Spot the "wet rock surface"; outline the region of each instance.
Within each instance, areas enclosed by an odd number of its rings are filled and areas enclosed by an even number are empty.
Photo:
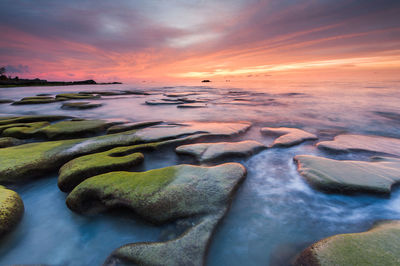
[[[335,152],[355,152],[359,151],[390,154],[393,155],[400,156],[400,139],[376,136],[360,135],[356,135],[348,134],[346,135],[340,135],[335,137],[333,141],[324,141],[317,144],[318,148]]]
[[[360,233],[346,234],[336,235],[319,241],[309,247],[300,254],[294,265],[322,265],[387,265],[400,265],[400,253],[399,249],[400,241],[400,221],[383,221],[375,225],[368,231]]]
[[[176,152],[180,154],[186,154],[194,156],[197,160],[201,162],[206,161],[211,161],[215,159],[231,156],[243,156],[241,157],[249,156],[261,150],[266,148],[264,145],[256,141],[249,141],[233,142],[204,143],[183,145],[176,148]]]
[[[80,110],[85,109],[90,109],[97,108],[102,106],[102,104],[86,102],[70,102],[68,103],[63,103],[61,107],[61,108],[66,109],[76,109]]]
[[[272,147],[287,147],[299,144],[305,141],[310,140],[315,140],[319,138],[315,135],[300,129],[294,128],[288,128],[284,127],[276,128],[265,127],[261,129],[261,133],[267,135],[275,135],[279,136],[278,138],[273,141]]]
[[[342,161],[307,155],[298,155],[293,158],[297,162],[299,173],[314,187],[321,190],[331,192],[351,193],[358,192],[383,193],[389,194],[394,184],[400,182],[400,159],[384,157],[373,157],[371,162],[357,161]]]
[[[18,224],[22,217],[24,212],[24,205],[20,197],[17,193],[2,186],[0,186],[0,238],[11,231],[14,227]]]

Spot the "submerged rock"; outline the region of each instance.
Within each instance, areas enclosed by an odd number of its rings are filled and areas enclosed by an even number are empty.
[[[268,135],[276,135],[281,136],[274,140],[272,147],[287,147],[299,144],[305,141],[310,140],[315,140],[319,138],[315,135],[300,129],[294,128],[289,128],[283,127],[277,128],[263,127],[265,128],[261,128],[261,133]]]
[[[162,125],[131,131],[89,138],[66,140],[24,144],[19,146],[0,149],[0,183],[13,183],[28,178],[34,178],[50,170],[54,170],[75,157],[101,151],[120,146],[134,145],[141,143],[157,142],[165,140],[176,141],[199,137],[222,136],[228,136],[241,133],[249,128],[251,124],[245,123],[186,123],[178,125]]]
[[[10,99],[0,99],[0,104],[2,104],[13,103],[14,101]]]
[[[395,155],[400,157],[400,139],[394,138],[376,136],[360,135],[340,135],[335,137],[333,141],[324,141],[317,144],[317,148],[324,149],[336,152],[347,152],[360,151],[382,153]]]
[[[9,232],[18,224],[22,217],[24,212],[24,205],[20,197],[17,193],[2,186],[0,186],[0,238]]]
[[[15,105],[34,104],[41,104],[52,103],[64,100],[66,99],[60,98],[56,98],[49,96],[34,96],[32,97],[27,97],[23,98],[19,101],[14,102],[11,104]]]
[[[75,93],[63,93],[65,94],[60,94],[56,95],[56,99],[90,99],[97,99],[101,97],[100,95],[91,94]]]
[[[0,126],[0,128],[3,128],[2,135],[2,136],[18,138],[26,139],[27,138],[32,138],[38,136],[41,129],[45,127],[50,125],[50,123],[48,122],[35,122],[31,123],[25,123],[21,124],[21,123],[2,126]]]
[[[156,100],[148,100],[150,101],[146,101],[144,102],[148,105],[172,105],[183,104],[184,102],[178,100],[174,101],[175,100],[170,101]]]
[[[169,97],[177,98],[178,97],[184,97],[193,95],[197,95],[199,93],[193,92],[173,92],[171,93],[165,93],[164,96]]]
[[[68,116],[48,115],[30,115],[32,116],[28,116],[8,117],[0,117],[0,125],[4,125],[16,123],[23,123],[36,122],[45,121],[50,122],[62,120],[67,119],[72,117]]]
[[[45,136],[49,139],[72,138],[81,136],[85,134],[95,134],[104,131],[108,127],[113,125],[115,123],[110,123],[106,121],[102,120],[82,120],[76,121],[75,119],[70,121],[64,121],[49,125],[40,129],[37,133]]]
[[[113,154],[118,152],[117,148],[105,152],[97,153],[79,157],[63,165],[59,171],[58,186],[62,192],[69,192],[75,187],[87,178],[109,172],[120,170],[128,170],[134,166],[140,164],[144,159],[143,153],[136,153],[120,156],[114,156]]]
[[[256,141],[247,140],[249,141],[233,142],[205,143],[183,145],[176,148],[176,152],[182,154],[187,154],[195,156],[197,160],[201,162],[206,161],[210,161],[218,158],[230,156],[249,156],[267,147]]]
[[[307,155],[294,156],[294,160],[298,163],[298,172],[314,187],[321,190],[331,192],[349,193],[354,192],[390,193],[392,187],[395,183],[400,182],[400,159],[383,157],[373,157],[371,162],[357,161],[342,161]]]
[[[90,109],[97,108],[102,106],[102,104],[98,104],[87,102],[69,102],[71,103],[66,103],[62,104],[61,108],[66,109]]]
[[[303,265],[311,266],[345,265],[400,265],[400,221],[383,221],[372,227],[369,231],[360,233],[344,234],[336,235],[319,241],[309,247],[300,254],[294,264],[298,266]]]
[[[142,128],[157,125],[163,123],[163,121],[141,121],[143,122],[128,123],[119,125],[115,125],[109,128],[108,127],[107,134],[110,134],[122,132],[130,130]]]
[[[237,163],[230,163],[211,167],[204,167],[188,165],[179,165],[142,172],[113,172],[89,178],[77,186],[67,197],[67,205],[71,210],[82,213],[120,207],[127,207],[148,221],[156,223],[163,223],[181,218],[194,217],[199,217],[199,222],[176,239],[164,242],[152,243],[142,243],[128,244],[114,251],[106,261],[106,265],[113,265],[119,263],[146,265],[203,265],[208,244],[215,227],[226,212],[236,188],[245,177],[246,171],[244,167]]]
[[[9,137],[1,137],[0,140],[0,148],[10,147],[13,146],[19,145],[23,142],[20,140],[15,138]]]
[[[177,108],[206,108],[207,106],[207,104],[201,103],[188,103],[184,104],[181,104],[177,105]]]

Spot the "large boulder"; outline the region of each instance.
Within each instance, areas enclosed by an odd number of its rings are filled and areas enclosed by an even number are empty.
[[[297,128],[293,128],[281,127],[277,128],[265,127],[261,129],[261,133],[267,135],[275,135],[279,136],[278,138],[273,141],[272,147],[287,147],[299,144],[305,141],[310,140],[315,140],[319,138],[317,136],[313,134]]]
[[[350,135],[340,135],[335,137],[333,141],[324,141],[317,144],[318,148],[336,152],[348,152],[359,151],[380,153],[389,154],[393,155],[400,156],[400,139],[394,138],[376,136],[360,135]]]
[[[60,189],[65,192],[69,192],[80,183],[89,177],[109,172],[120,170],[128,170],[134,166],[140,164],[144,159],[143,153],[135,153],[122,156],[113,156],[113,154],[118,148],[115,149],[104,152],[92,154],[76,158],[62,166],[59,171],[58,185]]]
[[[183,145],[176,148],[176,152],[182,154],[186,154],[194,156],[199,162],[210,161],[219,158],[230,156],[249,156],[261,150],[266,148],[264,145],[256,141],[248,140],[247,141],[235,142],[204,143],[193,144]]]
[[[387,266],[392,265],[400,265],[400,221],[385,221],[377,224],[367,232],[337,235],[321,240],[304,250],[295,261],[294,265],[299,266],[358,265],[383,265]]]
[[[2,186],[0,186],[0,237],[2,237],[9,232],[18,224],[22,217],[24,212],[24,205],[20,197],[17,193]]]
[[[317,189],[330,192],[339,192],[343,193],[360,192],[383,193],[389,194],[393,185],[400,181],[400,159],[380,157],[373,157],[371,162],[357,161],[343,161],[308,155],[294,156],[294,160],[298,163],[298,170],[301,176],[305,178],[311,185]]]
[[[238,185],[245,178],[246,170],[240,163],[228,163],[212,167],[204,167],[188,165],[179,165],[142,172],[113,172],[89,178],[77,186],[67,197],[67,206],[72,210],[79,213],[88,213],[113,208],[124,207],[129,209],[148,221],[159,224],[178,219],[193,217],[198,219],[194,226],[177,238],[166,242],[146,243],[138,243],[126,245],[116,250],[108,259],[106,264],[113,265],[120,263],[146,265],[203,265],[206,252],[212,234],[219,221],[225,214]]]

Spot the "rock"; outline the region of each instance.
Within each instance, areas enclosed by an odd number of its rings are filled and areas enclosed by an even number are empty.
[[[199,93],[193,92],[176,92],[174,93],[164,93],[164,96],[169,97],[184,97],[193,95],[197,95]]]
[[[143,122],[126,123],[126,124],[111,126],[113,127],[108,128],[107,133],[108,134],[112,134],[130,130],[142,128],[160,124],[164,122],[162,121],[141,121]]]
[[[15,101],[8,99],[0,99],[0,104],[14,103],[13,102]]]
[[[155,100],[148,100],[150,101],[146,101],[144,102],[148,105],[170,105],[183,104],[184,102],[176,100],[177,101],[171,101]]]
[[[202,80],[203,84],[204,83],[212,82],[210,80]]]
[[[122,156],[113,156],[113,154],[118,148],[103,152],[79,157],[63,165],[59,171],[58,186],[62,192],[69,192],[75,187],[87,178],[109,172],[120,170],[128,170],[144,161],[144,155],[140,153],[135,153]]]
[[[371,162],[357,161],[342,161],[307,155],[294,156],[294,160],[298,163],[298,172],[314,187],[321,190],[331,192],[349,193],[353,192],[390,193],[393,184],[400,182],[400,159],[384,157],[373,157]]]
[[[210,161],[218,158],[230,156],[248,156],[253,154],[267,147],[256,141],[247,140],[249,141],[233,142],[205,143],[193,144],[183,145],[176,148],[176,152],[180,154],[187,154],[195,156],[198,161],[202,162],[206,161]]]
[[[81,120],[79,121],[64,121],[49,125],[40,129],[37,133],[44,135],[49,139],[55,139],[68,138],[81,137],[85,134],[95,134],[104,131],[108,127],[114,125],[114,123],[110,123],[106,121],[102,120]]]
[[[261,133],[268,135],[276,135],[281,136],[274,140],[272,147],[287,147],[299,144],[305,141],[310,140],[314,140],[319,139],[315,135],[307,132],[303,130],[295,128],[285,128],[287,127],[273,128],[265,127],[261,129]]]
[[[20,197],[17,193],[2,186],[0,186],[0,238],[9,232],[18,224],[22,217],[24,212],[24,206],[22,201]]]
[[[96,104],[88,102],[70,102],[68,103],[63,103],[61,107],[61,108],[66,109],[90,109],[97,108],[102,106],[102,104]]]
[[[337,235],[321,240],[304,250],[295,261],[294,265],[300,266],[301,265],[313,266],[336,265],[400,265],[400,221],[383,221],[372,227],[369,231],[360,233],[344,234]]]
[[[14,102],[11,104],[15,105],[34,104],[39,104],[52,103],[57,102],[62,100],[64,99],[58,98],[56,100],[56,98],[48,96],[34,96],[32,97],[27,97],[23,98],[19,101]]]
[[[31,115],[33,116],[29,116],[9,117],[0,117],[0,125],[4,125],[18,123],[24,123],[35,122],[46,121],[50,122],[62,120],[67,119],[72,117],[68,116],[48,115]]]
[[[23,142],[20,140],[15,138],[9,137],[1,137],[0,140],[0,148],[10,147],[13,146],[19,145]]]
[[[89,138],[45,142],[24,144],[19,146],[0,149],[0,183],[15,183],[27,178],[34,178],[50,171],[55,170],[70,160],[79,156],[102,151],[115,147],[133,145],[141,143],[157,142],[167,140],[170,142],[176,142],[188,140],[192,140],[199,137],[222,136],[231,136],[245,131],[252,125],[247,123],[188,123],[179,125],[162,125],[131,131]]]
[[[35,122],[31,123],[27,123],[19,124],[21,123],[7,125],[3,126],[0,126],[0,128],[3,128],[2,135],[2,136],[18,138],[22,138],[23,139],[36,137],[39,135],[40,129],[50,125],[50,123],[48,122]]]
[[[177,108],[206,108],[207,106],[207,104],[199,103],[194,103],[190,104],[181,104],[177,105]]]
[[[65,94],[60,94],[56,95],[56,99],[60,98],[73,99],[97,99],[101,97],[100,95],[89,94],[75,93],[63,93]]]
[[[400,156],[400,139],[376,136],[358,135],[350,135],[340,135],[335,137],[333,141],[324,141],[317,144],[318,148],[327,150],[335,152],[348,152],[359,151],[380,153],[389,154],[393,155]]]
[[[205,257],[214,229],[225,212],[221,211],[220,214],[210,215],[203,218],[199,222],[176,239],[164,242],[147,242],[124,245],[113,252],[107,259],[104,265],[185,265],[192,266],[205,264]]]
[[[135,90],[122,90],[122,92],[128,95],[151,95],[151,93],[143,92],[145,91]]]
[[[246,171],[244,167],[236,162],[212,167],[204,167],[188,165],[179,165],[137,173],[127,172],[113,172],[93,177],[84,181],[73,190],[67,198],[67,205],[71,210],[81,213],[96,211],[113,208],[126,207],[150,222],[157,223],[162,223],[188,217],[198,217],[199,221],[191,228],[177,238],[164,242],[128,244],[114,251],[107,260],[105,265],[113,265],[120,263],[146,265],[203,265],[209,242],[217,224],[226,212],[236,189],[240,183],[245,177]]]
[[[36,96],[52,96],[52,94],[48,93],[42,93],[40,94],[36,94]]]

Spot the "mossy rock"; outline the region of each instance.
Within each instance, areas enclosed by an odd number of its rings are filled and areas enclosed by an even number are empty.
[[[377,224],[367,232],[337,235],[321,240],[304,250],[296,260],[295,265],[299,266],[305,265],[309,266],[347,265],[380,265],[391,266],[400,265],[400,221],[385,221]]]
[[[63,103],[61,107],[61,108],[66,109],[76,109],[80,110],[89,109],[97,108],[102,106],[102,104],[98,104],[87,102],[71,102],[69,103]]]
[[[0,140],[0,148],[4,148],[18,145],[22,144],[22,141],[18,139],[10,137],[1,137]]]
[[[58,186],[63,192],[69,192],[87,178],[109,172],[120,170],[128,170],[141,163],[144,159],[143,153],[136,153],[118,157],[112,156],[114,149],[105,152],[92,154],[76,158],[62,166],[59,171]]]
[[[103,120],[83,120],[79,121],[64,121],[49,125],[40,129],[39,133],[45,136],[49,139],[56,139],[76,137],[82,136],[84,134],[95,134],[106,130],[107,126],[108,127],[114,124],[110,123]]]
[[[63,93],[65,94],[60,94],[56,95],[56,99],[60,98],[73,99],[96,99],[100,98],[100,95],[89,94],[75,93]]]
[[[160,124],[164,121],[144,121],[142,122],[128,123],[120,125],[116,125],[109,128],[108,127],[107,134],[110,134],[122,132],[130,130],[142,128],[156,125]]]
[[[63,99],[59,98],[55,98],[50,96],[34,96],[32,97],[27,97],[23,98],[19,101],[14,102],[11,104],[15,105],[34,104],[42,104],[58,102],[59,101]]]
[[[6,125],[9,126],[13,126],[7,128],[3,130],[2,135],[3,136],[18,138],[26,139],[27,138],[32,138],[37,136],[40,134],[40,130],[45,127],[50,125],[50,123],[48,122],[34,122],[32,123],[26,123],[21,125],[17,124],[14,124],[14,126],[10,125]]]
[[[0,186],[0,237],[2,237],[9,232],[18,224],[22,217],[24,212],[24,206],[23,202],[20,197],[17,193],[2,186]]]
[[[180,126],[176,125],[158,126],[119,133],[89,138],[32,143],[0,149],[0,183],[12,183],[19,182],[27,178],[31,179],[53,170],[57,169],[67,162],[76,157],[102,151],[121,146],[135,145],[140,143],[161,142],[165,144],[179,143],[196,139],[202,137],[221,136],[228,136],[241,133],[249,128],[250,124],[238,123],[188,123]],[[158,144],[145,144],[149,147],[158,146]]]
[[[22,123],[39,122],[44,121],[50,122],[62,120],[67,119],[72,117],[68,116],[50,115],[49,115],[29,115],[31,116],[27,116],[7,117],[0,117],[0,125],[5,125],[9,124]]]
[[[141,172],[112,172],[92,177],[79,184],[67,197],[67,206],[72,210],[79,213],[84,213],[123,206],[132,210],[148,221],[156,223],[160,223],[185,217],[218,211],[227,204],[236,187],[245,176],[246,172],[245,168],[237,163],[229,163],[211,167],[206,167],[187,165],[180,165]]]

